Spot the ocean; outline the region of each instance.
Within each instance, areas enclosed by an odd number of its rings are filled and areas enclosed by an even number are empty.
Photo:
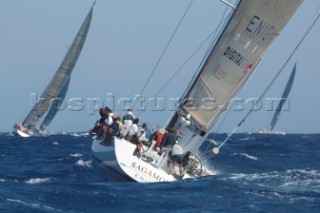
[[[235,134],[220,151],[219,155],[207,160],[216,173],[215,175],[191,180],[183,180],[178,182],[145,184],[130,182],[106,182],[98,172],[93,168],[90,153],[91,139],[89,135],[85,133],[54,134],[28,138],[22,138],[10,133],[0,133],[0,212],[122,212],[252,212],[320,212],[320,135],[316,134],[305,135],[301,134],[274,135],[252,134]],[[226,134],[210,135],[205,144],[212,144],[213,137],[219,141],[225,139]]]

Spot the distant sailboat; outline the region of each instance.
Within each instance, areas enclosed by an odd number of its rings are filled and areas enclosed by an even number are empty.
[[[169,120],[166,126],[168,130],[174,130],[183,149],[184,154],[180,156],[180,163],[172,159],[169,152],[174,150],[167,146],[167,150],[163,152],[155,152],[152,146],[142,145],[142,152],[134,156],[136,146],[121,137],[114,136],[112,142],[104,144],[101,139],[94,138],[91,149],[93,161],[102,172],[108,180],[124,181],[129,180],[140,182],[167,182],[190,178],[195,178],[213,174],[204,163],[208,157],[201,154],[199,149],[224,111],[218,106],[225,106],[243,87],[261,60],[271,44],[276,38],[300,5],[303,0],[240,0],[214,45],[211,48],[196,76],[190,83],[179,103],[174,114]],[[213,153],[218,153],[219,149],[212,149]],[[152,140],[152,144],[158,142]]]
[[[92,17],[92,13],[94,4],[93,4],[81,27],[73,41],[73,42],[60,66],[53,77],[51,81],[44,91],[39,100],[33,107],[23,122],[14,126],[18,134],[23,137],[28,137],[36,134],[40,134],[44,132],[55,116],[58,110],[55,101],[61,102],[65,98],[69,85],[72,71],[75,65],[83,47],[88,33]]]
[[[274,131],[274,128],[279,118],[282,108],[286,101],[288,97],[292,87],[294,80],[296,69],[296,63],[292,71],[286,86],[281,98],[281,99],[277,108],[271,122],[269,126],[270,127],[266,129],[264,128],[259,130],[259,133],[274,134],[285,134],[285,132]]]

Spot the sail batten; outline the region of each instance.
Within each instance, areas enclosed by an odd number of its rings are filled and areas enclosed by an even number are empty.
[[[59,109],[52,104],[57,99],[62,100],[65,98],[70,81],[72,71],[79,57],[85,42],[89,30],[92,17],[93,7],[92,6],[73,41],[62,62],[49,84],[44,91],[40,97],[39,101],[34,105],[32,109],[28,115],[22,123],[22,126],[27,128],[29,131],[33,131],[37,129],[36,126],[39,125],[39,128],[42,132],[50,123]]]

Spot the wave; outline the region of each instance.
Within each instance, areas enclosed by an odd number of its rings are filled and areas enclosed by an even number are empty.
[[[7,198],[6,200],[10,202],[19,204],[25,206],[39,209],[43,209],[55,212],[63,212],[63,210],[57,209],[54,208],[46,205],[43,205],[35,203],[25,202],[17,199],[13,199]]]
[[[25,182],[25,183],[30,184],[37,184],[42,183],[49,182],[53,179],[51,178],[33,178],[31,179],[30,179],[26,181]]]
[[[288,190],[305,191],[303,190],[313,191],[319,193],[320,191],[320,171],[315,170],[295,169],[294,170],[278,171],[263,173],[246,174],[242,173],[236,174],[231,174],[231,176],[223,177],[223,179],[227,180],[231,180],[239,182],[245,183],[245,185],[257,185],[261,187],[264,187],[283,190]]]
[[[43,134],[39,135],[32,136],[35,137],[45,137],[52,136],[67,135],[76,137],[80,137],[84,136],[85,137],[90,135],[89,132],[86,132],[81,131],[77,132],[47,132]],[[11,136],[9,135],[15,136],[15,134],[13,133],[7,132],[9,133],[0,132],[0,136],[2,135],[7,136]]]
[[[220,143],[212,139],[208,139],[208,141],[216,146],[218,146]]]
[[[234,153],[232,156],[238,155],[243,156],[249,159],[254,160],[258,160],[258,158],[247,154],[245,153]]]
[[[75,154],[70,154],[71,157],[82,157],[84,155],[82,154],[77,153]]]
[[[240,138],[239,141],[245,141],[254,140],[256,138],[250,137],[246,137],[244,138]]]
[[[89,133],[87,132],[75,132],[73,133],[69,133],[70,136],[79,137],[84,137],[89,136]]]
[[[284,181],[282,185],[284,187],[294,187],[305,188],[303,187],[310,188],[311,185],[314,191],[315,190],[320,193],[320,171],[315,170],[311,170],[297,169],[295,170],[287,170],[283,176],[284,177],[282,177]]]
[[[80,137],[82,135],[77,133],[73,133],[69,135],[76,137]]]
[[[91,160],[85,161],[84,161],[81,159],[77,161],[76,164],[76,165],[84,167],[91,167],[92,161]]]
[[[59,142],[57,141],[52,142],[53,145],[59,145]]]

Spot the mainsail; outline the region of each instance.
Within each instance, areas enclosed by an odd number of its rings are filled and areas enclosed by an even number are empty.
[[[282,95],[281,99],[274,115],[269,127],[269,129],[271,132],[274,128],[277,122],[279,117],[282,110],[282,108],[288,97],[293,84],[296,70],[296,63],[292,71],[292,72],[288,81],[285,89]]]
[[[93,5],[85,19],[65,57],[46,89],[45,89],[38,102],[34,105],[32,109],[21,125],[28,130],[32,132],[37,131],[44,131],[50,123],[56,114],[59,109],[57,106],[57,104],[62,102],[66,95],[69,85],[72,71],[75,65],[83,47],[88,33],[92,17]]]
[[[302,2],[304,0],[284,0],[280,1],[276,0],[241,0],[232,14],[223,31],[202,65],[195,79],[189,86],[179,106],[178,113],[169,121],[169,126],[173,126],[177,129],[181,125],[177,123],[178,119],[177,115],[189,114],[191,117],[191,124],[188,129],[193,132],[190,140],[185,140],[185,148],[192,150],[196,150],[205,139],[204,135],[209,132],[220,117],[228,103],[239,91],[244,85],[259,63],[270,45],[278,36],[280,32],[285,26]],[[201,139],[194,135],[201,135]]]

